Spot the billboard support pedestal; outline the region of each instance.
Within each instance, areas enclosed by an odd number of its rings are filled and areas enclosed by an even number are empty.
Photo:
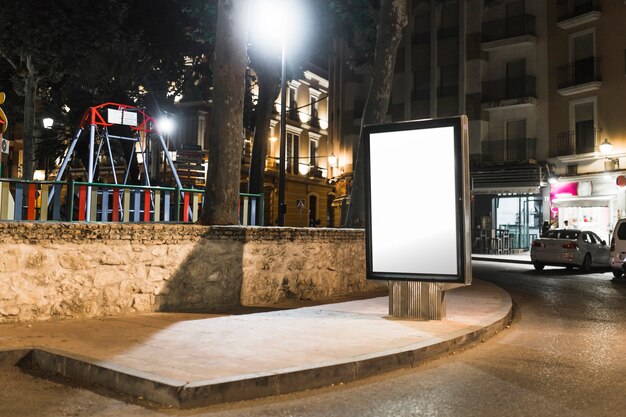
[[[409,318],[419,320],[441,320],[445,318],[446,312],[444,295],[447,288],[446,284],[437,282],[409,281],[389,281],[389,314],[394,317]]]

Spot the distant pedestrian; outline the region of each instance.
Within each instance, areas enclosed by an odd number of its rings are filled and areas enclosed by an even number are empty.
[[[569,228],[569,224],[568,220],[565,220],[564,223],[564,227],[565,229],[569,229],[570,227]]]
[[[550,229],[550,225],[549,221],[544,221],[542,226],[541,233],[542,236],[545,236],[546,234]]]

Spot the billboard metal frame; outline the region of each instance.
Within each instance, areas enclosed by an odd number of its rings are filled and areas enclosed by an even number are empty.
[[[369,125],[364,126],[363,148],[365,184],[366,233],[366,271],[368,279],[403,280],[469,285],[472,278],[471,268],[470,207],[468,123],[466,115],[447,118],[419,120],[403,122]],[[371,165],[372,158],[371,149],[371,136],[380,133],[389,133],[453,127],[454,189],[454,210],[456,222],[455,237],[447,236],[450,241],[454,239],[456,243],[456,259],[450,262],[456,262],[456,273],[438,273],[416,270],[406,272],[374,270],[374,256],[373,249],[378,243],[373,241],[374,237],[372,231],[372,175],[381,176],[377,180],[406,182],[406,186],[402,185],[406,192],[410,193],[417,180],[421,177],[423,181],[434,181],[436,172],[419,173],[420,167],[415,167],[415,178],[400,178],[392,172],[378,172],[376,168]],[[432,158],[443,158],[451,156],[438,154],[432,150]],[[420,230],[403,230],[404,233],[412,233],[419,234]],[[398,221],[399,228],[405,226]],[[452,184],[441,184],[445,187]],[[449,252],[454,253],[455,247]],[[394,146],[390,141],[389,147]]]

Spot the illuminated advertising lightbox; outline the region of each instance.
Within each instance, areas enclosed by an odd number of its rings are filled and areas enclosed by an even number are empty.
[[[406,280],[471,284],[471,253],[469,210],[469,159],[467,125],[467,117],[424,120],[364,126],[364,147],[366,219],[366,249],[367,277],[371,279]]]

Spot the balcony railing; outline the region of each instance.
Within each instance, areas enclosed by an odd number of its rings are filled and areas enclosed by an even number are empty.
[[[508,162],[527,161],[531,159],[536,159],[536,138],[519,138],[517,139],[493,140],[489,140],[482,143],[482,158],[483,162]]]
[[[438,97],[446,97],[457,96],[459,91],[459,86],[457,85],[444,85],[446,86],[441,86],[437,88],[437,93]]]
[[[532,76],[509,78],[483,82],[482,87],[482,102],[492,102],[525,97],[536,97],[536,77]]]
[[[430,89],[420,89],[418,90],[413,90],[411,95],[411,99],[414,101],[421,100],[429,100],[430,98]]]
[[[459,31],[459,26],[449,26],[447,27],[443,27],[438,29],[437,33],[438,39],[445,39],[449,38],[458,37]]]
[[[557,5],[557,21],[559,22],[573,18],[590,12],[601,11],[600,0],[560,0]]]
[[[555,150],[551,152],[552,156],[560,156],[590,153],[595,151],[597,140],[601,131],[600,129],[585,129],[578,132],[574,131],[561,132],[557,134],[557,145]]]
[[[204,198],[204,190],[194,189],[77,182],[39,181],[29,181],[0,178],[0,221],[70,221],[111,222],[178,222],[191,223],[198,221]],[[240,194],[239,207],[239,220],[242,225],[263,225],[263,194]]]
[[[596,57],[590,57],[557,67],[557,88],[561,89],[596,81],[601,81],[599,66],[600,58]]]
[[[535,16],[526,14],[523,15],[515,16],[483,23],[482,28],[482,41],[487,42],[514,37],[526,35],[535,35]]]

